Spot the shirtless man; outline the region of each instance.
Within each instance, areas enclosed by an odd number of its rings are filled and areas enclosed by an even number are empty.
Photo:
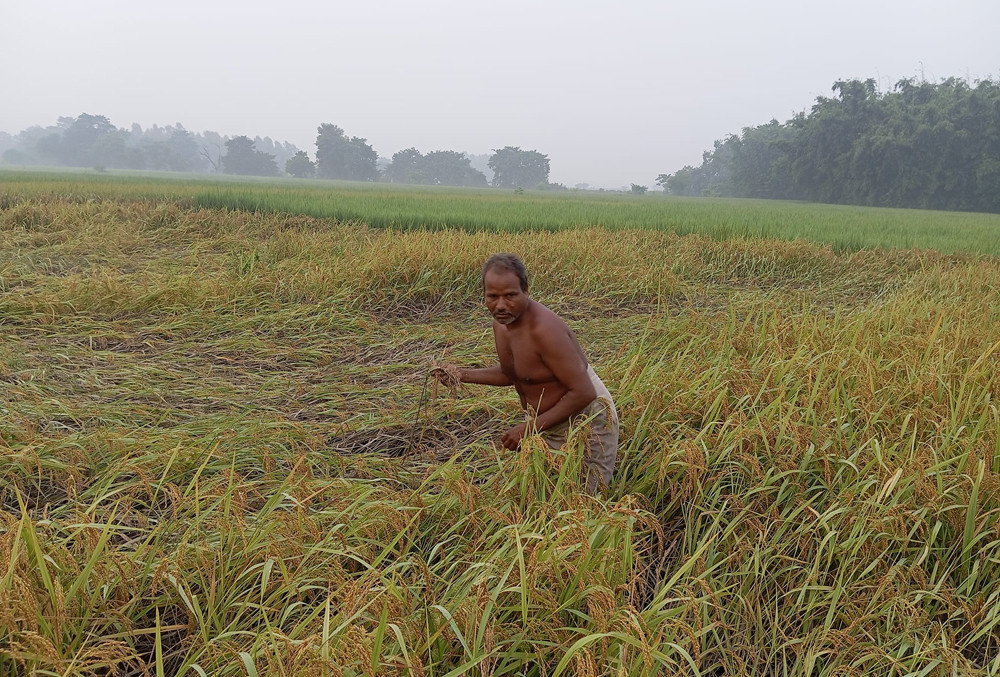
[[[537,431],[551,448],[558,449],[564,444],[571,423],[589,420],[591,433],[588,439],[583,471],[588,493],[593,494],[610,483],[616,459],[619,432],[617,413],[609,392],[588,363],[575,335],[557,314],[529,297],[527,274],[523,262],[514,254],[493,254],[481,269],[485,303],[493,318],[493,329],[499,364],[493,367],[434,369],[431,373],[444,382],[457,373],[461,382],[498,386],[515,386],[527,420],[507,430],[502,438],[503,447],[516,450],[528,430]]]

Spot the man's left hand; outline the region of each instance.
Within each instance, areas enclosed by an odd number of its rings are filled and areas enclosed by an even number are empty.
[[[518,449],[525,434],[526,428],[526,424],[522,423],[509,429],[504,434],[501,441],[505,448],[513,451]]]

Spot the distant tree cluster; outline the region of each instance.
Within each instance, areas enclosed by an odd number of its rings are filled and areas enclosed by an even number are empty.
[[[465,153],[448,150],[431,151],[425,154],[413,147],[396,152],[389,163],[379,170],[377,155],[363,138],[354,137],[348,138],[342,129],[332,124],[324,124],[318,128],[316,169],[318,175],[327,178],[367,181],[379,180],[396,183],[472,187],[486,187],[490,185],[485,173],[472,165],[474,160],[480,165],[484,159],[493,177],[492,185],[499,188],[564,189],[560,184],[549,184],[549,158],[535,150],[525,151],[518,147],[507,146],[488,156],[470,156]]]
[[[972,85],[966,80],[950,78],[937,83],[902,80],[889,92],[879,92],[874,79],[839,81],[833,84],[834,98],[819,97],[809,114],[801,113],[782,125],[775,120],[716,142],[699,167],[688,166],[672,174],[661,174],[656,182],[672,195],[774,198],[876,206],[1000,212],[1000,83],[985,79]]]
[[[115,127],[106,116],[83,113],[75,118],[62,116],[53,127],[30,127],[16,135],[0,135],[0,156],[6,164],[23,165],[47,165],[192,172],[229,171],[240,174],[263,172],[265,176],[278,174],[263,157],[268,155],[273,163],[283,163],[299,151],[293,144],[276,142],[267,137],[227,137],[214,132],[192,133],[179,124],[165,127],[153,126],[145,130],[136,123],[128,129]],[[232,147],[237,154],[226,163],[224,155]],[[247,142],[258,155],[247,155]],[[243,161],[252,158],[249,166]]]
[[[386,181],[398,183],[476,187],[485,187],[489,185],[484,173],[472,167],[470,159],[465,153],[446,150],[428,152],[425,156],[413,147],[395,153],[390,164],[385,168],[384,177]]]
[[[291,143],[276,143],[267,137],[223,136],[213,132],[191,133],[180,125],[143,129],[135,123],[130,129],[118,129],[104,116],[84,113],[75,118],[60,118],[54,127],[32,127],[15,136],[0,133],[0,156],[7,165],[52,165],[109,169],[146,169],[185,172],[218,172],[237,175],[311,177],[359,181],[379,181],[431,185],[486,187],[491,184],[484,170],[491,174],[493,187],[508,188],[566,190],[563,185],[549,183],[549,158],[537,151],[507,146],[488,155],[474,155],[448,150],[437,150],[424,154],[412,147],[395,153],[390,162],[380,161],[378,155],[365,138],[349,136],[337,125],[323,122],[317,129],[315,161]]]

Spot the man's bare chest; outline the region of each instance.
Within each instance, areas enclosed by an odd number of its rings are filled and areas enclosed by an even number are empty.
[[[542,360],[536,345],[530,340],[515,335],[507,338],[503,346],[498,346],[499,358],[502,371],[514,380],[529,385],[546,383],[555,379],[554,375]]]

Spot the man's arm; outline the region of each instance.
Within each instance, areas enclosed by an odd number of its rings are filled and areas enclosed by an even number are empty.
[[[498,364],[492,367],[482,368],[459,368],[460,378],[463,383],[470,383],[495,386],[510,386],[514,385],[513,381],[503,372],[501,366]],[[494,322],[493,326],[494,338],[498,357],[509,352],[509,346],[505,331],[498,331],[499,325]]]
[[[497,386],[512,386],[513,382],[501,369],[499,365],[486,368],[459,368],[461,382]]]
[[[487,368],[464,368],[449,364],[435,364],[430,371],[430,375],[446,386],[453,388],[462,383],[472,383],[499,386],[510,386],[514,383],[504,374],[499,365]]]
[[[588,375],[586,359],[572,335],[561,324],[556,327],[546,328],[542,331],[537,343],[540,357],[558,381],[566,387],[566,392],[552,407],[535,417],[534,424],[536,430],[543,431],[559,424],[578,414],[597,397],[596,390]]]

